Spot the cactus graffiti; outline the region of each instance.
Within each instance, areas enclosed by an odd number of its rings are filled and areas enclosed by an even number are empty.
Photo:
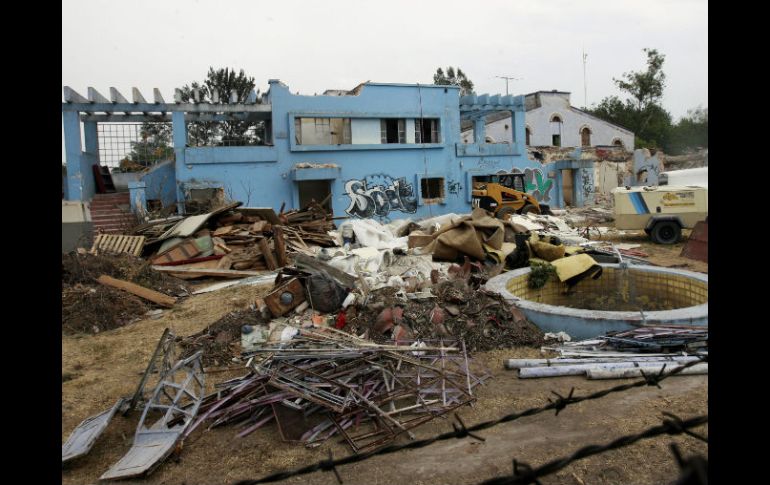
[[[540,169],[526,168],[523,172],[524,173],[525,187],[526,192],[532,195],[540,202],[549,202],[551,197],[551,191],[554,186],[554,180],[550,177],[546,177]],[[512,173],[522,173],[521,169],[514,168]]]
[[[407,213],[416,213],[417,203],[413,186],[407,182],[405,177],[394,178],[385,174],[366,175],[363,179],[356,179],[348,180],[345,184],[345,191],[352,201],[345,212],[352,216],[363,218],[376,217],[384,218],[392,211],[399,211]]]

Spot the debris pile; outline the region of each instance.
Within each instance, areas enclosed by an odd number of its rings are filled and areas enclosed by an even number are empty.
[[[265,346],[254,352],[249,374],[217,385],[218,392],[207,397],[200,406],[198,421],[186,431],[187,436],[204,421],[211,427],[237,423],[239,438],[247,435],[269,422],[274,421],[283,440],[315,446],[336,435],[341,435],[355,453],[365,452],[387,444],[402,434],[412,435],[410,430],[475,400],[473,389],[491,376],[488,372],[472,371],[469,358],[462,342],[450,341],[415,341],[402,345],[382,345],[341,332],[301,330],[298,336],[283,344]]]
[[[368,304],[357,307],[348,307],[346,315],[346,331],[356,334],[363,334],[376,341],[394,340],[398,342],[414,339],[429,339],[452,338],[464,341],[470,351],[481,351],[525,345],[536,346],[543,344],[543,332],[526,319],[519,309],[507,302],[499,295],[474,289],[463,280],[441,281],[431,289],[431,298],[412,298],[391,288],[384,288],[371,293]]]
[[[133,232],[146,238],[144,248],[156,271],[166,272],[183,279],[205,277],[239,277],[255,275],[254,271],[273,270],[287,265],[289,255],[296,253],[313,254],[309,245],[324,247],[336,246],[336,241],[327,233],[335,228],[325,210],[318,204],[312,204],[302,211],[297,210],[276,214],[272,208],[239,208],[242,203],[232,203],[208,213],[181,218],[175,217],[139,225]]]
[[[265,320],[255,310],[242,310],[230,313],[208,326],[203,330],[195,334],[184,337],[177,337],[176,341],[180,348],[181,358],[189,357],[199,351],[203,351],[202,358],[204,366],[218,366],[230,364],[233,358],[241,355],[241,346],[239,342],[241,337],[242,327],[246,325],[257,326],[266,324]]]
[[[149,263],[137,257],[126,254],[112,255],[95,255],[74,252],[62,255],[62,328],[67,333],[95,333],[119,327],[138,319],[158,304],[159,298],[167,298],[172,301],[174,296],[187,295],[187,287],[184,281],[153,271]],[[120,285],[133,284],[141,287],[147,292],[143,297],[104,283],[116,281]]]

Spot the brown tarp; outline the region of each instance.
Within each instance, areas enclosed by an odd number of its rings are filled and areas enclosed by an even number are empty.
[[[434,259],[455,261],[460,255],[467,255],[478,260],[484,260],[486,253],[483,246],[485,244],[496,250],[502,249],[505,234],[503,222],[490,216],[485,210],[476,207],[470,216],[465,216],[452,221],[452,223],[443,227],[434,234],[434,240],[423,249],[425,253],[433,252]]]

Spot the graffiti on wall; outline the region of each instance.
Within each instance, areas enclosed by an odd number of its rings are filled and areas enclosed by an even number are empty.
[[[362,218],[377,217],[385,217],[392,211],[399,211],[407,213],[416,213],[417,203],[413,185],[408,183],[405,177],[394,178],[385,174],[373,174],[360,179],[350,179],[345,184],[345,192],[351,199],[350,204],[345,211],[349,215]]]
[[[462,187],[459,181],[451,180],[451,178],[448,182],[448,193],[458,195],[462,189]]]
[[[595,193],[594,181],[592,171],[585,169],[581,170],[582,174],[581,179],[582,189],[585,196],[589,196]]]
[[[478,168],[483,169],[493,169],[499,165],[501,163],[497,160],[486,160],[482,158],[478,163]]]
[[[525,191],[535,197],[540,202],[549,202],[551,197],[551,191],[554,186],[554,181],[552,177],[546,177],[540,169],[526,168],[523,172],[525,176],[524,178],[525,184]],[[514,173],[522,173],[521,169],[515,168],[511,171]]]

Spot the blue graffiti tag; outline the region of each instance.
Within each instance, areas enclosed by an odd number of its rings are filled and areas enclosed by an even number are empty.
[[[417,202],[412,184],[408,184],[405,177],[396,179],[384,174],[373,174],[359,180],[355,179],[350,180],[345,183],[345,192],[352,199],[345,212],[355,217],[366,218],[374,216],[384,218],[392,211],[399,211],[407,213],[416,213]]]

